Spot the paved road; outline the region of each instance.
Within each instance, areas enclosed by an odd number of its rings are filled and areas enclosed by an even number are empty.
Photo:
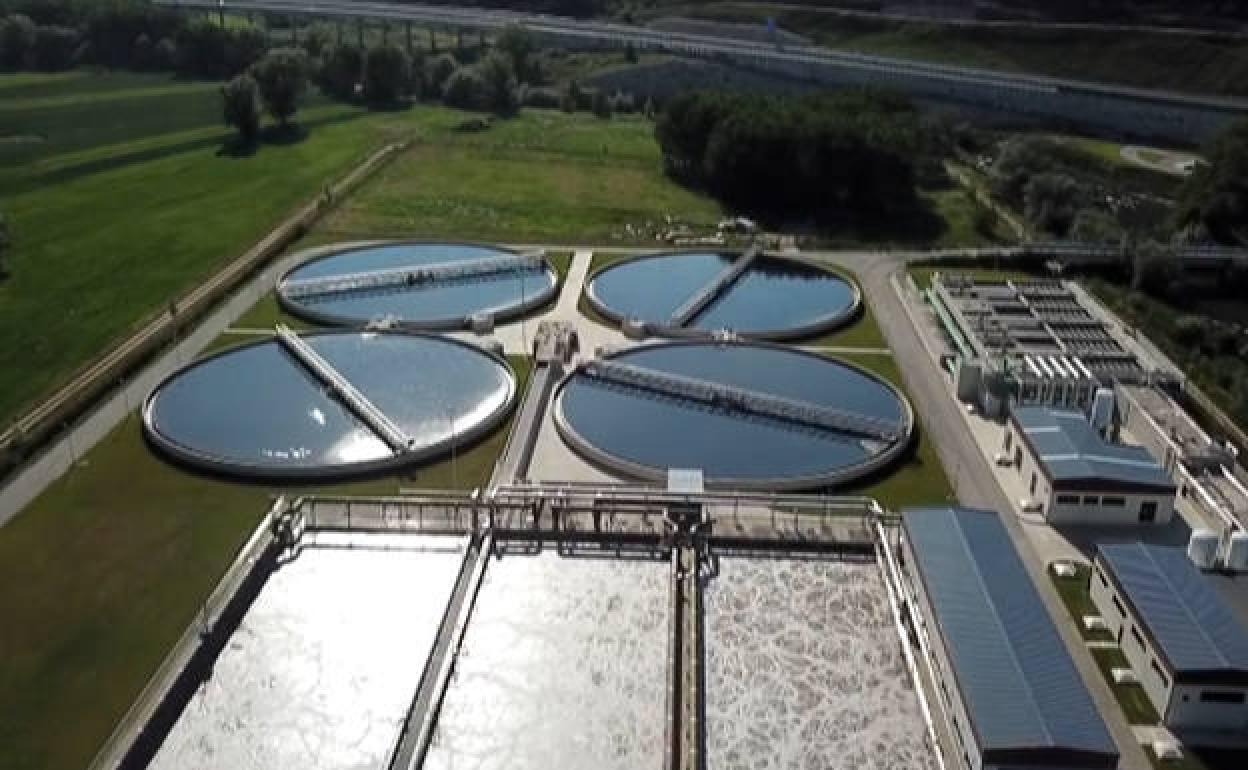
[[[713,35],[667,32],[636,25],[597,20],[582,20],[543,14],[420,3],[370,2],[363,0],[228,0],[222,5],[219,0],[155,0],[158,5],[210,11],[223,10],[345,18],[371,18],[497,30],[510,24],[522,24],[537,33],[600,46],[622,47],[627,42],[643,50],[651,49],[704,58],[782,62],[796,64],[830,64],[885,73],[902,71],[963,84],[976,80],[985,85],[1020,87],[1026,89],[1072,89],[1094,91],[1105,97],[1143,98],[1183,104],[1248,109],[1247,100],[1207,95],[1173,93],[1116,85],[929,62],[913,59],[872,55],[811,45],[777,48],[774,44]]]
[[[922,419],[922,427],[933,442],[962,504],[1007,512],[1002,518],[1041,596],[1122,754],[1120,770],[1147,770],[1151,766],[1117,702],[1074,626],[1068,621],[1066,611],[999,483],[984,459],[954,399],[945,385],[945,375],[926,351],[889,278],[904,268],[904,258],[895,254],[869,253],[806,253],[855,271]]]

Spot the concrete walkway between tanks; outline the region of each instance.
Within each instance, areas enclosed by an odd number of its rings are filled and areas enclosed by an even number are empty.
[[[899,274],[904,271],[905,261],[900,255],[881,253],[830,253],[806,252],[806,256],[854,270],[892,352],[925,428],[943,463],[961,504],[996,510],[1000,515],[1052,619],[1121,753],[1120,770],[1149,770],[1151,766],[1121,709],[1074,626],[1068,620],[1068,614],[1016,517],[1012,513],[1013,507],[982,456],[946,384],[946,376],[927,352],[903,302]]]

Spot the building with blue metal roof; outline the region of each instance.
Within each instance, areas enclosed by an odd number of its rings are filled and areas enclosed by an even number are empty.
[[[903,544],[900,551],[906,592],[917,637],[940,695],[934,698],[962,754],[962,764],[970,770],[994,768],[1115,768],[1119,754],[997,512],[957,507],[912,509],[902,513]]]
[[[1050,524],[1165,524],[1173,515],[1176,486],[1168,473],[1144,448],[1111,442],[1098,432],[1082,412],[1048,407],[1015,407],[1011,411],[1004,438],[1003,453],[1027,489],[1027,502],[1041,510]]]
[[[1248,730],[1248,630],[1207,576],[1189,558],[1182,547],[1130,543],[1099,546],[1090,582],[1089,593],[1164,722],[1176,728]]]

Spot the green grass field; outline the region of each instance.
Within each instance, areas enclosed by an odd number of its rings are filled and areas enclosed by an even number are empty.
[[[426,115],[370,115],[354,107],[318,104],[300,114],[310,133],[302,142],[263,146],[250,158],[218,155],[227,132],[219,123],[219,102],[212,87],[150,76],[77,74],[0,76],[0,94],[20,94],[16,104],[0,98],[0,133],[42,134],[48,141],[8,154],[0,164],[0,206],[10,217],[14,246],[10,261],[12,276],[0,284],[0,424],[7,422],[123,334],[252,244],[301,202],[315,196],[325,182],[344,173],[393,134],[418,130]],[[101,91],[89,90],[98,76]]]
[[[293,488],[234,483],[186,472],[155,457],[142,438],[138,416],[132,415],[15,519],[0,529],[0,615],[5,618],[0,653],[0,767],[13,770],[84,768],[190,620],[269,505],[270,496],[283,491],[394,495],[402,487],[473,489],[485,485],[508,434],[510,423],[461,453],[405,474],[346,484]],[[522,390],[530,369],[526,359],[512,358]]]
[[[503,121],[481,134],[431,133],[327,219],[314,234],[333,240],[413,234],[538,243],[625,243],[624,225],[660,221],[669,214],[696,225],[713,226],[722,213],[717,203],[674,184],[663,175],[651,124],[643,119],[623,117],[607,121],[556,112],[526,111],[514,120]]]
[[[1046,570],[1054,584],[1070,616],[1072,622],[1085,640],[1112,641],[1113,637],[1107,630],[1097,630],[1091,631],[1084,628],[1082,618],[1088,615],[1100,615],[1099,611],[1089,597],[1088,580],[1091,569],[1085,565],[1077,565],[1075,577],[1059,577],[1053,573],[1051,569]]]
[[[1133,725],[1157,725],[1159,717],[1141,684],[1119,684],[1114,682],[1111,669],[1129,667],[1126,657],[1118,648],[1095,648],[1090,651],[1110,688],[1121,705],[1129,723]]]

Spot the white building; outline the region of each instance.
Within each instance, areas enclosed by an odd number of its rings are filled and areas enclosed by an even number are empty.
[[[902,588],[921,658],[937,691],[931,700],[958,753],[946,763],[947,770],[1107,770],[1118,766],[1119,754],[997,512],[956,507],[905,510],[902,515]]]
[[[1207,577],[1189,559],[1182,548],[1135,543],[1099,546],[1088,591],[1165,725],[1194,730],[1248,730],[1248,631]]]
[[[1002,449],[1023,482],[1027,501],[1037,505],[1047,521],[1055,525],[1095,525],[1166,524],[1173,516],[1176,485],[1159,463],[1143,448],[1112,443],[1101,436],[1081,412],[1043,407],[1015,407],[1011,411]]]

